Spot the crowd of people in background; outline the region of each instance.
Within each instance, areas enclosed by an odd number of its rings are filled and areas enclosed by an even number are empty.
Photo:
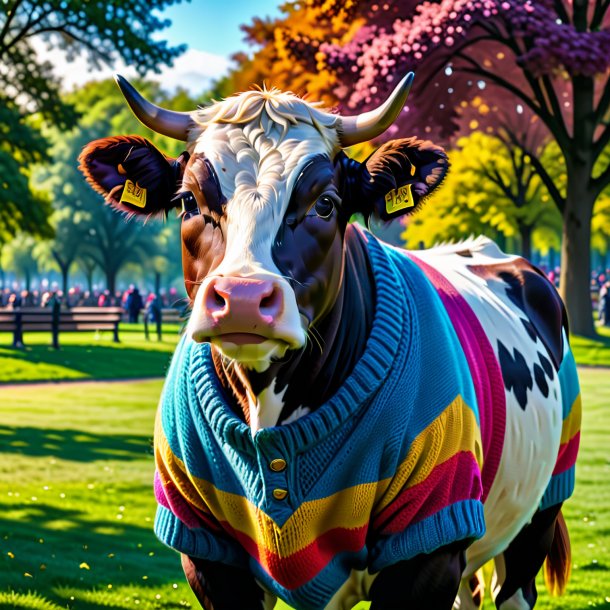
[[[0,291],[0,307],[48,307],[58,302],[66,307],[123,307],[130,323],[139,322],[141,311],[145,312],[149,322],[156,323],[160,318],[162,309],[173,307],[181,309],[183,304],[175,288],[157,294],[151,291],[143,295],[135,285],[131,284],[128,289],[112,293],[108,290],[96,289],[92,291],[82,290],[78,287],[71,288],[66,295],[56,288],[45,290],[25,290],[6,288]],[[610,326],[610,269],[597,269],[591,272],[591,285],[592,303],[602,324]],[[549,269],[542,264],[541,269],[556,287],[559,287],[560,267]]]
[[[122,307],[125,311],[131,324],[141,321],[140,315],[143,311],[149,322],[155,323],[160,319],[162,308],[181,308],[182,304],[176,289],[172,288],[168,291],[161,291],[157,294],[151,291],[143,295],[133,283],[127,290],[113,292],[106,290],[83,291],[78,287],[71,288],[65,296],[61,290],[54,287],[44,290],[21,290],[17,288],[5,288],[0,291],[0,307],[5,307],[13,309],[19,307],[51,307],[58,304],[68,307]]]

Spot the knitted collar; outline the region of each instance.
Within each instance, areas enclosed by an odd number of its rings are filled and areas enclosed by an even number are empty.
[[[344,421],[353,416],[373,396],[390,373],[400,343],[410,339],[412,322],[406,315],[407,310],[403,285],[398,271],[376,238],[366,231],[365,237],[373,271],[376,289],[375,314],[370,334],[363,355],[335,395],[313,412],[285,425],[262,429],[252,436],[250,427],[236,416],[224,400],[223,391],[217,378],[209,344],[196,344],[191,351],[191,361],[188,366],[198,402],[205,418],[217,437],[239,451],[255,454],[257,444],[265,445],[281,439],[290,445],[304,450],[318,443],[341,426]]]

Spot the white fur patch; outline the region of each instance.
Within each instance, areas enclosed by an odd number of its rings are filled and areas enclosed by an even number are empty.
[[[261,429],[276,426],[278,423],[279,417],[284,406],[283,398],[287,389],[287,387],[277,394],[273,389],[275,382],[269,387],[262,391],[260,395],[256,397],[248,396],[249,402],[250,424],[252,437]]]

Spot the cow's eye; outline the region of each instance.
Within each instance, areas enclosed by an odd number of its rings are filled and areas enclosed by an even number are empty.
[[[334,209],[334,201],[329,195],[323,195],[318,198],[314,205],[315,213],[321,218],[326,219],[330,217]]]

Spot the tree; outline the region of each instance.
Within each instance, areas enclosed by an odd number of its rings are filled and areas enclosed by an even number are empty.
[[[356,16],[366,19],[367,25],[348,43],[342,46],[322,43],[314,52],[318,60],[335,73],[340,84],[335,90],[354,91],[344,103],[360,112],[378,104],[391,87],[395,77],[413,68],[419,71],[418,85],[405,113],[401,114],[401,124],[440,125],[447,135],[456,130],[456,108],[476,95],[479,86],[509,104],[528,108],[546,127],[559,146],[566,165],[566,191],[563,195],[534,151],[525,150],[563,218],[561,292],[568,309],[573,333],[594,336],[589,293],[591,222],[595,201],[610,182],[610,168],[599,160],[610,139],[610,86],[608,81],[610,60],[610,3],[605,0],[443,0],[439,3],[387,0],[383,5],[354,1]],[[329,0],[338,10],[341,3]]]
[[[290,90],[300,95],[307,95],[330,106],[337,104],[337,96],[334,91],[337,81],[333,73],[317,63],[316,52],[322,42],[327,41],[340,45],[351,39],[365,21],[352,19],[352,13],[346,6],[351,3],[344,3],[336,10],[328,11],[324,3],[306,1],[302,2],[286,2],[281,6],[282,16],[272,19],[254,18],[251,24],[242,26],[246,41],[256,49],[252,57],[244,53],[234,54],[233,59],[237,67],[217,83],[216,88],[212,93],[216,97],[225,97],[239,91],[247,90],[252,84],[272,86],[285,90]]]
[[[548,194],[526,155],[497,136],[473,132],[470,136],[461,138],[456,149],[449,153],[451,169],[444,186],[424,208],[409,222],[403,235],[409,247],[417,247],[422,243],[428,247],[442,241],[462,239],[474,234],[485,233],[502,242],[504,237],[519,237],[522,255],[531,259],[532,240],[548,247],[551,236],[557,234],[561,227],[561,219]],[[556,173],[564,170],[560,167],[556,167]]]
[[[36,246],[36,252],[41,262],[41,269],[45,270],[57,267],[62,277],[62,290],[65,296],[69,292],[69,273],[83,247],[83,232],[84,222],[88,218],[80,211],[75,211],[69,208],[57,208],[51,216],[51,224],[54,230],[54,236],[52,240],[44,241]],[[73,185],[65,184],[64,189],[71,189]]]
[[[36,242],[32,236],[24,235],[20,235],[2,249],[3,260],[3,267],[14,272],[17,278],[23,279],[26,290],[30,291],[31,287],[31,283],[38,270],[38,262],[34,253]]]
[[[32,165],[48,160],[45,142],[33,125],[33,121],[23,117],[14,103],[8,100],[3,100],[0,94],[0,243],[8,240],[20,232],[24,232],[48,238],[53,232],[48,220],[51,209],[50,202],[41,191],[32,188],[30,182]]]
[[[70,132],[52,130],[48,136],[53,143],[51,152],[55,162],[40,172],[38,180],[51,194],[56,210],[53,217],[62,221],[56,224],[58,235],[48,246],[58,255],[62,262],[55,256],[58,266],[71,265],[76,259],[84,271],[91,291],[93,270],[97,265],[105,275],[108,289],[115,292],[117,276],[126,264],[145,261],[148,268],[151,263],[163,266],[162,261],[147,254],[155,250],[155,241],[167,242],[164,232],[171,227],[155,222],[145,224],[135,219],[128,222],[118,213],[104,203],[103,198],[88,186],[77,167],[77,157],[84,146],[93,140],[119,133],[139,134],[147,137],[169,156],[177,156],[182,152],[184,144],[150,132],[135,119],[114,81],[110,79],[102,82],[89,83],[70,94],[67,99],[82,116],[78,127]],[[167,97],[156,83],[139,83],[138,87],[152,100],[169,107],[174,107],[174,97]],[[176,93],[177,103],[194,108],[197,102],[187,97],[183,90]],[[180,249],[177,243],[174,258],[180,255]]]
[[[36,52],[32,42],[39,40],[51,47],[64,49],[70,58],[83,53],[95,64],[101,61],[109,62],[119,57],[142,74],[150,70],[158,72],[162,65],[169,63],[184,50],[183,46],[169,47],[165,41],[158,39],[157,34],[170,24],[155,13],[181,0],[110,0],[103,2],[20,0],[6,0],[0,4],[0,156],[0,175],[6,178],[0,184],[0,240],[8,239],[20,230],[42,236],[50,236],[51,230],[47,219],[51,211],[50,203],[30,186],[31,164],[48,160],[46,153],[48,145],[40,130],[42,120],[65,130],[75,125],[77,113],[60,95],[58,79],[54,76],[51,64]]]

